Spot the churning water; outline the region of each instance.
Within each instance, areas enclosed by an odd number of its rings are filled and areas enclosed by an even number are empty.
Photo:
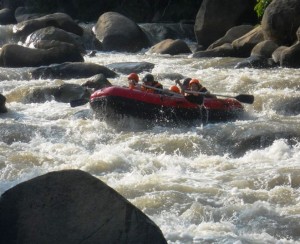
[[[234,69],[234,64],[239,60],[230,58],[216,58],[194,59],[184,55],[173,57],[162,55],[111,53],[98,52],[94,58],[86,57],[86,62],[92,62],[104,65],[117,62],[147,61],[156,64],[152,74],[175,73],[201,79],[203,84],[213,93],[231,95],[246,93],[255,95],[254,105],[244,104],[247,114],[243,119],[233,122],[199,125],[192,127],[163,127],[159,125],[146,129],[125,121],[126,126],[113,126],[103,121],[94,119],[88,104],[74,108],[67,104],[52,100],[42,103],[26,103],[26,95],[36,87],[67,83],[83,84],[84,79],[62,80],[31,80],[24,76],[24,69],[1,69],[0,93],[6,96],[9,113],[0,115],[0,194],[19,183],[48,172],[66,169],[81,169],[100,179],[116,190],[144,212],[159,226],[169,243],[298,243],[300,239],[300,69]],[[126,74],[109,81],[116,85],[126,85]],[[162,79],[161,83],[168,87],[174,84],[174,80]]]

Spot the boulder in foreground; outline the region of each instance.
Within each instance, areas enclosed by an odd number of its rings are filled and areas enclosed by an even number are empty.
[[[5,192],[0,199],[0,226],[1,232],[0,239],[0,243],[20,243],[24,244],[35,243],[51,244],[98,243],[167,243],[160,230],[149,218],[114,190],[96,178],[83,171],[77,170],[67,170],[65,171],[52,172],[20,184]]]

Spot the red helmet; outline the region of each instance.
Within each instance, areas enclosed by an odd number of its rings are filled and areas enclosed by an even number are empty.
[[[136,73],[132,73],[130,74],[129,74],[127,78],[129,79],[127,80],[133,80],[137,82],[139,81],[139,78],[137,74]]]
[[[176,93],[180,93],[180,89],[175,85],[171,86],[170,89],[171,91]]]
[[[192,84],[196,84],[200,86],[200,81],[197,79],[194,78],[190,80],[189,85],[190,87]]]

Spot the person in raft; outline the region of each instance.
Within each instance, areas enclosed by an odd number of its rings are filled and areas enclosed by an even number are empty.
[[[203,95],[207,98],[216,98],[216,96],[210,94],[210,92],[205,88],[207,87],[202,86],[199,80],[194,78],[189,81],[189,91],[191,91],[192,92],[187,94],[197,96],[201,95]],[[199,93],[203,93],[204,94],[199,94]],[[194,92],[196,93],[191,93]]]
[[[135,73],[130,73],[127,78],[128,80],[128,85],[129,89],[140,89],[140,86],[138,86],[139,78],[139,76]]]
[[[163,91],[163,85],[158,82],[154,80],[154,76],[151,74],[146,74],[142,80],[143,82],[142,90],[147,91],[145,92],[156,93],[162,93]]]
[[[189,90],[189,82],[193,79],[189,78],[185,78],[183,81],[183,83],[179,82],[181,81],[177,79],[176,81],[175,79],[175,84],[179,86],[180,88],[180,92],[183,96],[185,94],[185,90]]]
[[[180,94],[181,93],[179,87],[176,85],[174,85],[169,88],[169,89],[172,93],[172,95]]]

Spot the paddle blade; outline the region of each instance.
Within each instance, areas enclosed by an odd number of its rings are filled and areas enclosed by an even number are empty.
[[[70,105],[71,107],[75,107],[87,104],[89,101],[89,99],[83,98],[79,99],[78,99],[70,101]]]
[[[203,104],[204,96],[200,95],[198,96],[190,95],[186,95],[188,96],[184,96],[186,100],[187,100],[191,103],[195,103],[199,105],[202,105]]]
[[[235,97],[234,98],[240,102],[244,103],[253,104],[254,100],[254,96],[252,95],[245,94],[241,94]]]

